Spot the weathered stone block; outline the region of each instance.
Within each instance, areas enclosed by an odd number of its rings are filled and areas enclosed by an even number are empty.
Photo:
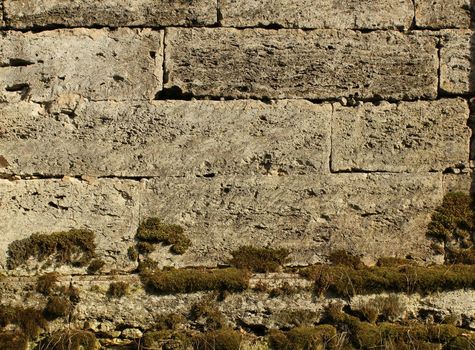
[[[415,0],[416,8],[416,24],[418,27],[435,29],[446,28],[470,28],[471,22],[471,0]]]
[[[410,34],[393,31],[379,31],[367,33],[351,31],[319,30],[312,31],[248,29],[240,30],[224,28],[198,29],[169,28],[166,35],[166,87],[175,92],[190,93],[197,96],[219,96],[239,98],[255,97],[324,99],[354,95],[361,98],[371,98],[376,97],[398,99],[433,98],[437,96],[437,80],[438,61],[435,38],[424,34]]]
[[[222,17],[221,24],[225,26],[238,27],[245,27],[277,25],[288,28],[318,28],[341,29],[409,29],[413,21],[414,7],[411,0],[347,0],[340,1],[326,0],[317,1],[309,0],[299,1],[277,0],[218,0],[218,6]]]
[[[292,252],[291,261],[297,264],[310,264],[322,261],[322,256],[333,250],[344,249],[371,257],[409,255],[422,259],[431,259],[430,243],[425,236],[426,228],[433,210],[443,198],[441,174],[341,174],[322,176],[281,176],[193,178],[159,179],[148,181],[143,195],[142,216],[158,216],[168,222],[183,225],[193,244],[185,255],[174,258],[173,265],[213,265],[227,259],[230,251],[244,245],[257,245],[288,248]],[[154,257],[163,264],[170,264],[165,251],[161,256],[159,251]]]
[[[473,68],[473,58],[475,54],[475,40],[471,30],[444,30],[442,33],[441,43],[442,47],[440,53],[440,85],[442,90],[448,93],[455,94],[466,94],[475,91],[474,83],[475,79],[475,71]]]
[[[216,23],[217,19],[216,0],[180,0],[176,1],[162,0],[124,0],[120,1],[112,0],[81,0],[72,2],[68,0],[5,0],[5,10],[8,20],[8,25],[17,28],[46,27],[44,26],[60,25],[69,27],[108,26],[114,27],[129,26],[153,26],[200,25],[210,25]]]
[[[140,183],[133,181],[101,180],[91,183],[74,179],[65,179],[61,180],[38,180],[16,181],[0,180],[0,220],[2,224],[2,234],[0,238],[0,265],[5,268],[6,254],[8,245],[13,241],[29,237],[33,232],[49,233],[73,229],[89,229],[96,233],[97,254],[114,268],[123,270],[132,264],[127,257],[126,251],[129,245],[133,245],[139,218],[139,205],[138,196]],[[14,273],[25,273],[16,270]]]
[[[471,132],[467,124],[469,109],[467,102],[462,99],[443,99],[434,101],[402,102],[398,104],[384,103],[378,106],[368,103],[355,108],[344,107],[335,103],[332,127],[332,171],[360,170],[371,171],[405,172],[442,171],[461,162],[469,163],[469,149]]]
[[[161,87],[162,71],[162,56],[163,32],[146,29],[133,29],[121,28],[117,30],[78,29],[45,31],[38,33],[8,31],[0,39],[0,90],[0,100],[13,101],[20,99],[45,102],[53,100],[65,93],[75,93],[92,100],[151,99]]]
[[[4,160],[0,165],[0,172],[14,174],[121,176],[212,176],[226,174],[295,174],[329,173],[331,104],[316,105],[306,101],[281,101],[271,104],[254,101],[156,101],[152,103],[108,102],[87,102],[75,95],[64,96],[48,106],[47,110],[38,104],[25,102],[0,105],[0,154]]]

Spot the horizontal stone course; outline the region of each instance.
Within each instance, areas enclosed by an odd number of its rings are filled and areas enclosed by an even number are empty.
[[[468,94],[475,91],[474,83],[475,79],[475,70],[473,69],[475,52],[475,38],[472,30],[442,30],[441,35],[440,64],[440,87],[444,92],[452,94]]]
[[[9,165],[0,166],[0,172],[14,174],[121,176],[211,176],[227,174],[277,174],[281,175],[319,173],[329,173],[331,104],[316,105],[306,101],[281,101],[271,104],[255,101],[158,101],[143,103],[105,101],[101,102],[88,102],[75,95],[63,97],[43,108],[37,104],[24,102],[0,105],[0,154]]]
[[[108,26],[112,27],[131,26],[148,26],[157,27],[183,25],[213,25],[217,20],[216,0],[123,0],[119,1],[113,0],[80,0],[72,2],[68,0],[5,0],[5,10],[9,26],[17,28],[46,27],[56,25],[71,27]]]
[[[166,33],[165,88],[191,95],[237,98],[293,98],[328,99],[353,95],[363,99],[377,98],[398,100],[402,99],[433,98],[437,96],[437,80],[438,61],[436,45],[437,39],[430,34],[420,33],[407,34],[395,31],[378,31],[366,33],[351,31],[323,30],[304,31],[298,30],[282,30],[211,28],[192,29],[182,28],[169,28]]]
[[[440,174],[335,174],[304,176],[225,176],[210,178],[183,177],[139,181],[103,179],[80,181],[75,179],[0,181],[0,218],[2,225],[0,264],[5,264],[7,247],[12,241],[28,237],[35,232],[49,233],[76,228],[86,228],[96,232],[97,254],[108,263],[106,269],[125,271],[133,269],[134,265],[127,257],[127,249],[135,244],[134,238],[139,222],[148,217],[158,217],[168,223],[179,224],[185,228],[185,234],[192,240],[192,245],[184,255],[173,255],[167,247],[159,248],[150,256],[162,266],[215,266],[228,260],[230,251],[244,245],[284,247],[292,251],[291,262],[297,264],[309,264],[321,261],[330,251],[341,248],[369,257],[392,255],[403,257],[409,254],[418,259],[432,260],[431,244],[425,237],[426,226],[435,207],[442,200],[442,180]],[[25,274],[29,272],[21,269],[9,272],[13,274]],[[59,270],[67,273],[71,270],[65,267]]]
[[[44,102],[51,101],[64,94],[75,93],[92,100],[130,100],[151,99],[161,89],[162,79],[162,54],[163,32],[149,29],[133,29],[121,28],[117,30],[100,29],[67,29],[44,31],[39,33],[11,31],[5,32],[0,39],[0,100],[10,102],[21,100],[28,100]]]
[[[217,0],[221,16],[220,22],[223,26],[238,27],[250,27],[275,25],[287,28],[319,28],[342,29],[409,29],[412,23],[414,15],[414,8],[412,0],[344,0],[340,1],[326,0],[315,1],[311,0],[298,1],[293,0]]]
[[[470,28],[471,24],[471,0],[415,0],[416,9],[415,14],[416,26],[420,28],[429,28],[433,29],[450,28]]]
[[[367,104],[354,108],[347,108],[335,103],[332,127],[332,171],[341,171],[358,170],[371,171],[406,172],[441,171],[462,162],[468,165],[469,159],[469,150],[471,131],[467,125],[469,110],[467,102],[462,99],[442,99],[435,101],[402,102],[398,104],[384,103],[378,106]]]

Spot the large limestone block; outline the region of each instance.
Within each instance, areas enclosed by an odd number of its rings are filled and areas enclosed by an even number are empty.
[[[167,261],[168,251],[158,252],[155,258],[163,265],[214,265],[227,259],[230,251],[242,245],[281,246],[290,249],[292,263],[305,265],[322,261],[322,257],[332,250],[344,249],[370,257],[395,256],[404,257],[408,255],[421,259],[431,259],[430,243],[425,236],[426,228],[433,210],[443,199],[441,174],[360,174],[336,174],[324,176],[279,176],[192,178],[158,179],[148,181],[142,198],[141,217],[158,216],[167,222],[183,225],[193,244],[185,255]]]
[[[468,163],[471,131],[467,125],[469,110],[467,102],[462,99],[442,99],[434,101],[402,102],[398,104],[384,103],[377,106],[370,103],[354,108],[343,107],[339,104],[334,104],[334,114],[332,120],[332,171],[360,170],[371,171],[405,172],[440,171],[463,162]]]
[[[436,29],[445,28],[470,28],[471,22],[471,0],[415,0],[416,8],[415,17],[417,27]]]
[[[133,29],[121,28],[117,30],[97,29],[52,30],[39,33],[8,31],[0,39],[0,100],[15,101],[20,99],[45,102],[53,100],[62,94],[75,93],[92,100],[151,99],[161,87],[162,73],[162,56],[163,32],[146,29]]]
[[[473,68],[473,58],[475,54],[475,41],[473,37],[473,31],[469,30],[442,30],[440,58],[441,62],[440,73],[440,86],[443,91],[452,94],[467,94],[475,91],[474,83],[475,79],[475,71]]]
[[[438,61],[435,38],[425,34],[408,34],[395,31],[378,31],[367,33],[351,31],[321,30],[310,31],[249,29],[239,30],[227,28],[204,28],[198,29],[172,28],[167,30],[166,38],[165,87],[175,92],[190,93],[197,96],[221,96],[239,98],[257,97],[326,99],[354,95],[363,98],[376,97],[398,99],[435,98],[437,94],[437,80]]]
[[[16,181],[0,180],[0,221],[2,225],[2,234],[0,238],[0,263],[4,269],[8,246],[11,242],[29,237],[33,233],[49,233],[73,229],[89,229],[96,233],[97,254],[114,268],[123,269],[130,265],[126,255],[127,247],[133,244],[133,238],[138,227],[139,213],[139,205],[138,196],[140,183],[135,181],[101,180],[91,183],[74,179],[36,180]],[[24,271],[15,271],[12,273],[24,273]]]
[[[0,105],[0,155],[4,160],[0,164],[0,172],[12,174],[121,176],[212,176],[226,174],[295,174],[329,173],[331,104],[316,105],[307,101],[279,101],[273,104],[253,101],[155,101],[151,103],[107,102],[87,102],[73,95],[59,99],[45,108],[37,104],[23,101],[18,103]]]
[[[412,0],[345,0],[341,1],[327,0],[316,1],[312,0],[263,0],[217,0],[221,16],[221,24],[225,26],[240,27],[270,26],[275,25],[292,28],[318,28],[341,29],[408,29],[412,24],[414,13],[414,8]]]
[[[157,26],[194,25],[210,25],[216,23],[217,12],[215,0],[176,0],[172,1],[166,0],[80,0],[72,2],[68,0],[5,0],[5,9],[9,25],[16,28],[25,28],[56,25],[69,26],[109,26],[113,27],[128,26]]]

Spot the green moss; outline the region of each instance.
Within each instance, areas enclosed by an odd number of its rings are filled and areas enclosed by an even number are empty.
[[[129,290],[129,284],[125,282],[111,282],[109,286],[107,294],[110,298],[121,298],[127,294]]]
[[[219,310],[217,306],[213,303],[204,301],[206,302],[195,303],[191,306],[189,318],[193,321],[203,325],[205,330],[217,330],[226,327],[226,321],[223,314]]]
[[[51,319],[55,319],[60,317],[64,317],[70,314],[72,310],[72,305],[70,301],[66,297],[60,296],[53,296],[48,298],[48,301],[44,311],[46,318]]]
[[[226,269],[180,269],[147,271],[141,274],[142,280],[149,290],[156,293],[161,294],[190,293],[200,291],[222,291],[239,292],[248,288],[250,275],[245,271],[233,268]]]
[[[297,327],[287,332],[277,331],[271,331],[269,338],[269,343],[272,350],[300,350],[323,349],[335,349],[336,342],[337,330],[332,325],[320,325],[315,327]]]
[[[356,269],[361,268],[364,266],[359,257],[354,256],[347,252],[343,250],[337,250],[330,253],[329,258],[330,262],[335,265],[341,265],[348,266],[352,267]]]
[[[149,218],[140,224],[136,235],[136,239],[141,242],[156,243],[162,243],[167,245],[171,245],[171,252],[175,254],[184,254],[191,245],[190,239],[184,235],[184,229],[178,225],[163,223],[160,219],[153,217],[155,218]]]
[[[0,349],[11,350],[28,350],[29,348],[28,338],[21,332],[13,331],[7,331],[5,332],[0,332]]]
[[[234,330],[228,328],[224,328],[219,330],[207,332],[200,334],[195,335],[193,338],[193,348],[196,350],[241,350],[241,345],[242,337],[240,333]]]
[[[71,230],[64,232],[57,232],[50,234],[42,234],[36,233],[27,238],[12,242],[8,247],[8,251],[7,268],[13,269],[25,264],[29,258],[35,258],[41,262],[51,257],[58,265],[65,264],[69,264],[75,266],[85,266],[95,255],[95,245],[94,240],[95,236],[93,232],[86,230]]]
[[[428,227],[428,235],[437,239],[443,242],[448,242],[454,239],[463,239],[470,238],[474,232],[474,218],[475,220],[474,204],[471,196],[467,194],[459,192],[452,193],[449,193],[444,197],[442,205],[438,207],[432,216],[432,220]]]
[[[53,273],[47,273],[37,278],[36,289],[36,291],[44,295],[50,295],[54,293],[58,288],[59,276],[59,274],[55,272],[51,272]]]
[[[243,246],[238,249],[230,253],[234,257],[230,260],[230,264],[237,268],[250,270],[250,271],[259,273],[274,272],[278,271],[280,267],[284,265],[288,260],[289,251],[285,249],[260,248],[249,246]]]
[[[463,337],[464,330],[458,328],[451,325],[437,324],[424,324],[415,322],[404,324],[397,324],[384,322],[379,324],[374,324],[363,322],[356,317],[344,313],[338,305],[332,305],[327,312],[327,317],[326,321],[331,322],[341,331],[347,332],[349,339],[354,347],[358,349],[435,349],[441,349],[441,345],[446,346]],[[467,336],[472,341],[475,339],[472,334]]]
[[[175,350],[190,349],[192,342],[192,337],[185,332],[179,332],[171,330],[160,330],[158,331],[153,331],[145,333],[142,339],[143,349],[152,349],[171,350]]]
[[[475,248],[473,239],[475,235],[475,207],[473,199],[470,195],[458,192],[447,194],[444,198],[442,205],[438,207],[432,216],[432,220],[428,227],[427,235],[436,240],[433,247],[436,252],[445,254],[446,263],[455,264],[453,263],[475,264]]]
[[[90,274],[95,274],[101,271],[104,266],[105,266],[105,262],[101,259],[95,259],[91,261],[87,269],[87,272]]]
[[[183,327],[187,322],[186,318],[182,315],[177,313],[169,313],[171,314],[159,315],[157,318],[154,328],[158,330],[177,330]]]
[[[359,294],[370,294],[386,292],[399,292],[428,294],[432,292],[471,288],[475,288],[475,265],[432,266],[428,267],[417,266],[367,267],[359,269],[341,265],[337,266],[318,265],[313,267],[301,270],[301,274],[305,277],[315,280],[315,290],[318,294],[328,292],[341,297],[347,297]]]
[[[0,305],[0,327],[5,327],[9,325],[16,325],[23,333],[27,338],[31,339],[36,338],[40,334],[42,330],[46,329],[47,323],[42,311],[34,308],[28,308]]]
[[[42,340],[38,345],[39,349],[56,350],[95,350],[101,348],[94,334],[90,332],[79,330],[63,330],[52,334],[48,337]]]
[[[133,247],[129,247],[127,251],[128,258],[132,261],[137,261],[138,259],[138,252],[137,248]]]

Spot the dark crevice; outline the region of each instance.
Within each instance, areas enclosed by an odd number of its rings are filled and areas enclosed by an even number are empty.
[[[31,65],[36,64],[33,62],[25,59],[19,58],[10,58],[8,62],[9,63],[4,63],[0,64],[0,67],[22,67]]]
[[[190,93],[184,93],[180,87],[176,86],[173,86],[169,88],[164,88],[155,95],[155,100],[190,100],[194,96]]]

